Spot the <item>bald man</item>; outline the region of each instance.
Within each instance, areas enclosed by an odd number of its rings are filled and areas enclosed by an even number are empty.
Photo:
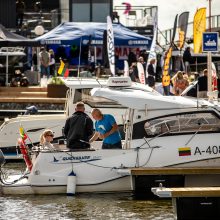
[[[102,149],[121,149],[122,147],[121,143],[121,139],[117,123],[116,123],[115,119],[112,115],[108,114],[102,114],[102,112],[98,109],[93,109],[91,113],[93,118],[96,120],[95,125],[95,132],[93,136],[90,140],[90,143],[98,139],[98,138],[103,139]]]

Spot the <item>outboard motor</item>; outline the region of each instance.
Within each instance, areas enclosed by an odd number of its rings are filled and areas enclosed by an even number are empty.
[[[37,114],[38,112],[38,110],[36,106],[31,106],[26,108],[26,113],[25,111],[24,115],[28,115]]]
[[[0,165],[3,165],[5,162],[5,160],[3,152],[2,152],[0,148]]]

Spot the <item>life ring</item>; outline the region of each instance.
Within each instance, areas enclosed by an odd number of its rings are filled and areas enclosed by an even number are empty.
[[[31,171],[33,165],[30,157],[28,152],[28,148],[25,144],[23,140],[21,138],[19,139],[18,140],[19,148],[23,156],[23,158],[29,171]]]

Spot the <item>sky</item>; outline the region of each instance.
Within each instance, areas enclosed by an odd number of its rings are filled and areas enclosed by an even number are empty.
[[[113,5],[116,6],[123,6],[122,2],[126,2],[129,3],[134,6],[158,6],[158,25],[160,30],[162,31],[173,27],[174,21],[176,14],[180,15],[182,12],[189,11],[189,22],[192,22],[193,20],[194,15],[197,9],[204,7],[208,8],[207,9],[207,17],[209,14],[209,1],[207,0],[113,0]],[[211,0],[211,14],[214,15],[220,15],[220,0]]]

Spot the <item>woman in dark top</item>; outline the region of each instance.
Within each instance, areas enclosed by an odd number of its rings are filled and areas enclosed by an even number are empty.
[[[156,74],[154,69],[154,65],[156,60],[155,59],[151,59],[147,69],[148,75],[148,85],[153,88],[155,87],[155,76]]]

